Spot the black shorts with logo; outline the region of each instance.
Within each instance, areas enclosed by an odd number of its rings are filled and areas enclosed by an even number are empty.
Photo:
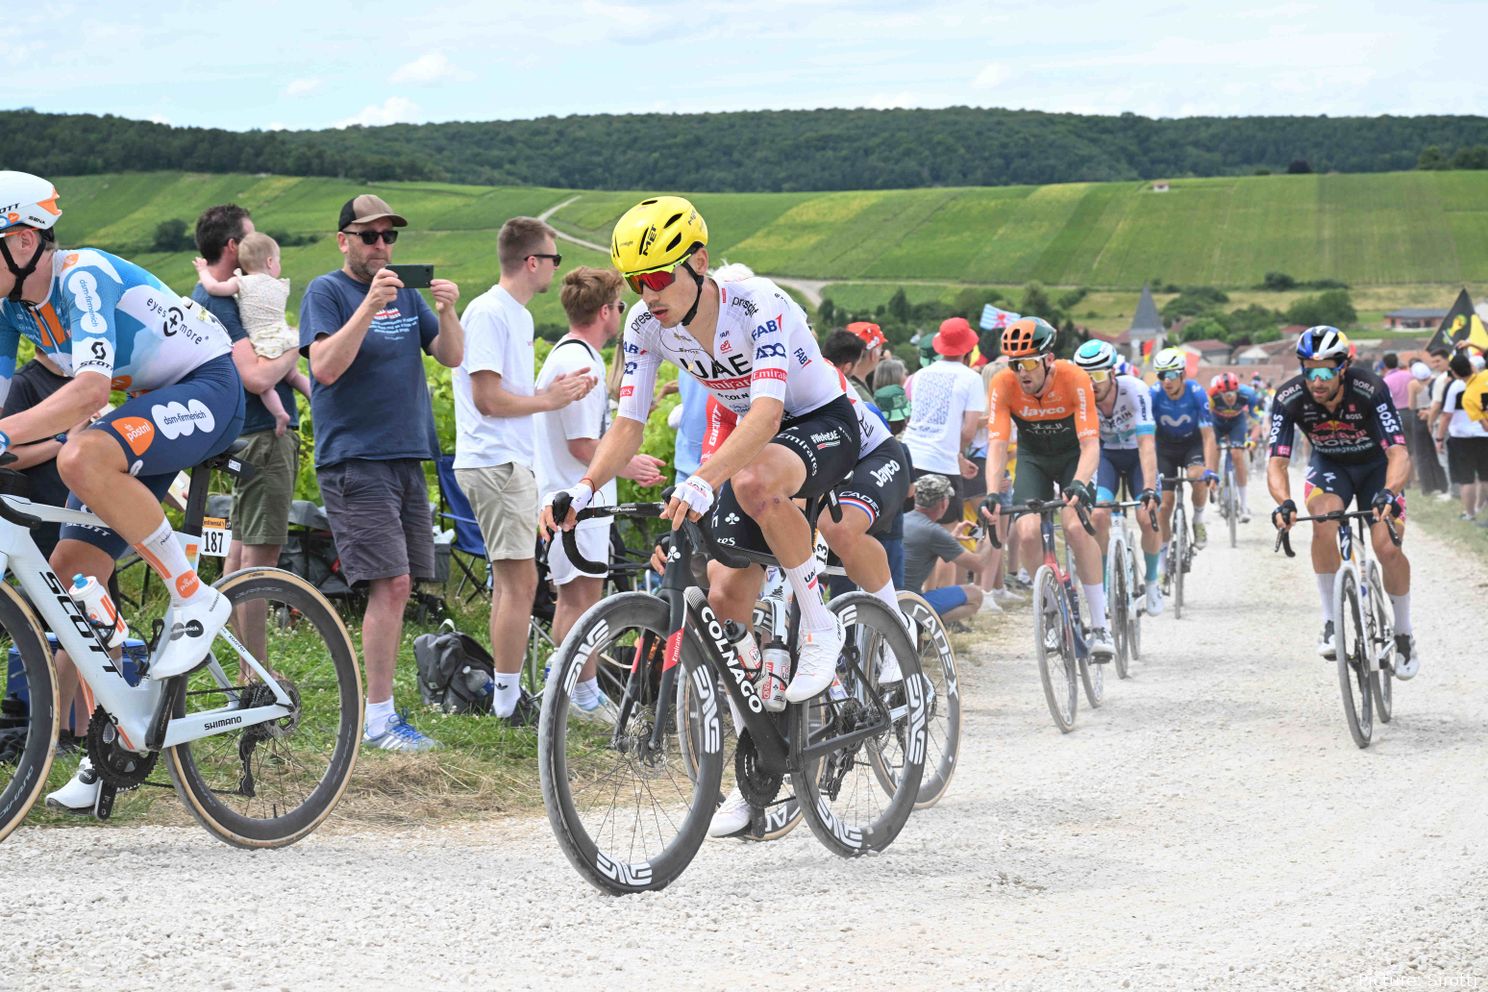
[[[1159,475],[1163,477],[1174,477],[1184,473],[1185,469],[1192,466],[1202,466],[1205,462],[1203,435],[1197,432],[1189,438],[1177,441],[1166,441],[1159,437],[1156,444],[1157,464]]]
[[[906,449],[895,439],[889,438],[857,463],[850,478],[836,489],[837,496],[846,513],[855,508],[868,516],[870,534],[885,534],[890,530],[895,516],[901,512],[908,493],[911,471]]]
[[[860,434],[857,418],[847,397],[841,396],[802,416],[786,421],[770,443],[783,446],[798,456],[806,467],[806,478],[794,498],[809,498],[821,495],[843,483],[858,461]],[[762,553],[771,553],[768,545],[754,520],[741,507],[729,481],[719,489],[709,522],[716,543],[725,547],[738,547]]]

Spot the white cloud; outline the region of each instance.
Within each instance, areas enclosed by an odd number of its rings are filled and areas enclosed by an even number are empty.
[[[318,78],[299,78],[291,81],[283,90],[283,95],[287,97],[298,97],[307,95],[317,90],[322,85],[322,80]]]
[[[354,115],[336,122],[331,127],[340,128],[357,125],[372,126],[411,122],[421,119],[421,113],[418,105],[405,97],[393,96],[384,101],[381,105],[369,105]]]
[[[1010,70],[1004,63],[987,63],[977,74],[972,84],[976,89],[993,89],[1008,79],[1010,75]]]
[[[157,112],[150,115],[148,119],[151,122],[156,124],[169,126],[172,122],[164,115]]]
[[[427,85],[442,82],[467,81],[473,78],[470,74],[454,66],[442,52],[434,51],[425,54],[395,70],[390,77],[390,82],[396,84],[410,84]]]

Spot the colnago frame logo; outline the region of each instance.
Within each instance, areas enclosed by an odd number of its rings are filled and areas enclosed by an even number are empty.
[[[710,637],[719,655],[738,686],[746,704],[753,713],[763,713],[763,705],[747,673],[740,662],[737,652],[725,633],[721,622],[703,598],[700,590],[688,589],[689,604],[696,610],[699,621]]]
[[[194,398],[184,405],[176,401],[163,405],[154,405],[151,410],[152,417],[165,437],[172,440],[190,435],[197,430],[209,435],[215,428],[215,419],[212,413],[200,400]]]

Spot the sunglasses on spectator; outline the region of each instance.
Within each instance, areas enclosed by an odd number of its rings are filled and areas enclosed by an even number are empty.
[[[1318,367],[1304,369],[1304,374],[1307,381],[1327,381],[1331,380],[1337,376],[1340,370],[1334,367]]]
[[[1112,377],[1112,371],[1107,369],[1098,369],[1096,370],[1089,370],[1088,374],[1092,382],[1106,382]]]
[[[1169,370],[1158,373],[1158,379],[1165,381],[1170,381],[1182,379],[1186,373],[1180,370]]]
[[[1009,366],[1019,371],[1031,372],[1043,366],[1043,358],[1035,357],[1029,358],[1016,358],[1009,361]]]
[[[677,272],[688,260],[685,258],[670,269],[625,275],[626,282],[635,293],[641,293],[643,288],[648,288],[655,292],[660,292],[664,290],[675,282]]]
[[[399,235],[398,231],[390,229],[383,231],[364,230],[360,231],[345,231],[339,232],[346,235],[359,237],[364,245],[373,246],[380,238],[384,244],[393,245],[397,240]]]
[[[548,259],[552,260],[555,269],[561,265],[562,255],[553,253],[534,253],[525,257],[531,258]]]

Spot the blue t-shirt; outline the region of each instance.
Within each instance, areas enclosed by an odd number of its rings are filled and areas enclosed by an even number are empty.
[[[209,294],[199,282],[192,291],[191,298],[202,305],[222,323],[233,343],[246,339],[248,335],[241,321],[236,301],[233,297],[216,297]],[[274,418],[268,412],[259,397],[245,388],[245,418],[241,434],[246,435],[275,429]],[[297,405],[297,394],[291,386],[281,380],[275,388],[290,418],[289,427],[298,429],[300,421],[300,414]]]
[[[1184,389],[1177,400],[1170,398],[1160,383],[1151,387],[1152,413],[1156,428],[1155,432],[1158,443],[1169,443],[1186,441],[1195,436],[1201,427],[1214,426],[1207,393],[1199,383],[1192,379],[1185,379]]]
[[[432,460],[439,451],[422,357],[439,333],[439,317],[415,289],[403,289],[372,321],[354,360],[334,384],[326,385],[315,380],[311,361],[311,401],[317,469],[353,459],[380,460],[412,459]],[[338,332],[364,300],[369,287],[338,270],[316,278],[307,287],[299,313],[301,350],[308,358],[310,345],[318,338]]]

